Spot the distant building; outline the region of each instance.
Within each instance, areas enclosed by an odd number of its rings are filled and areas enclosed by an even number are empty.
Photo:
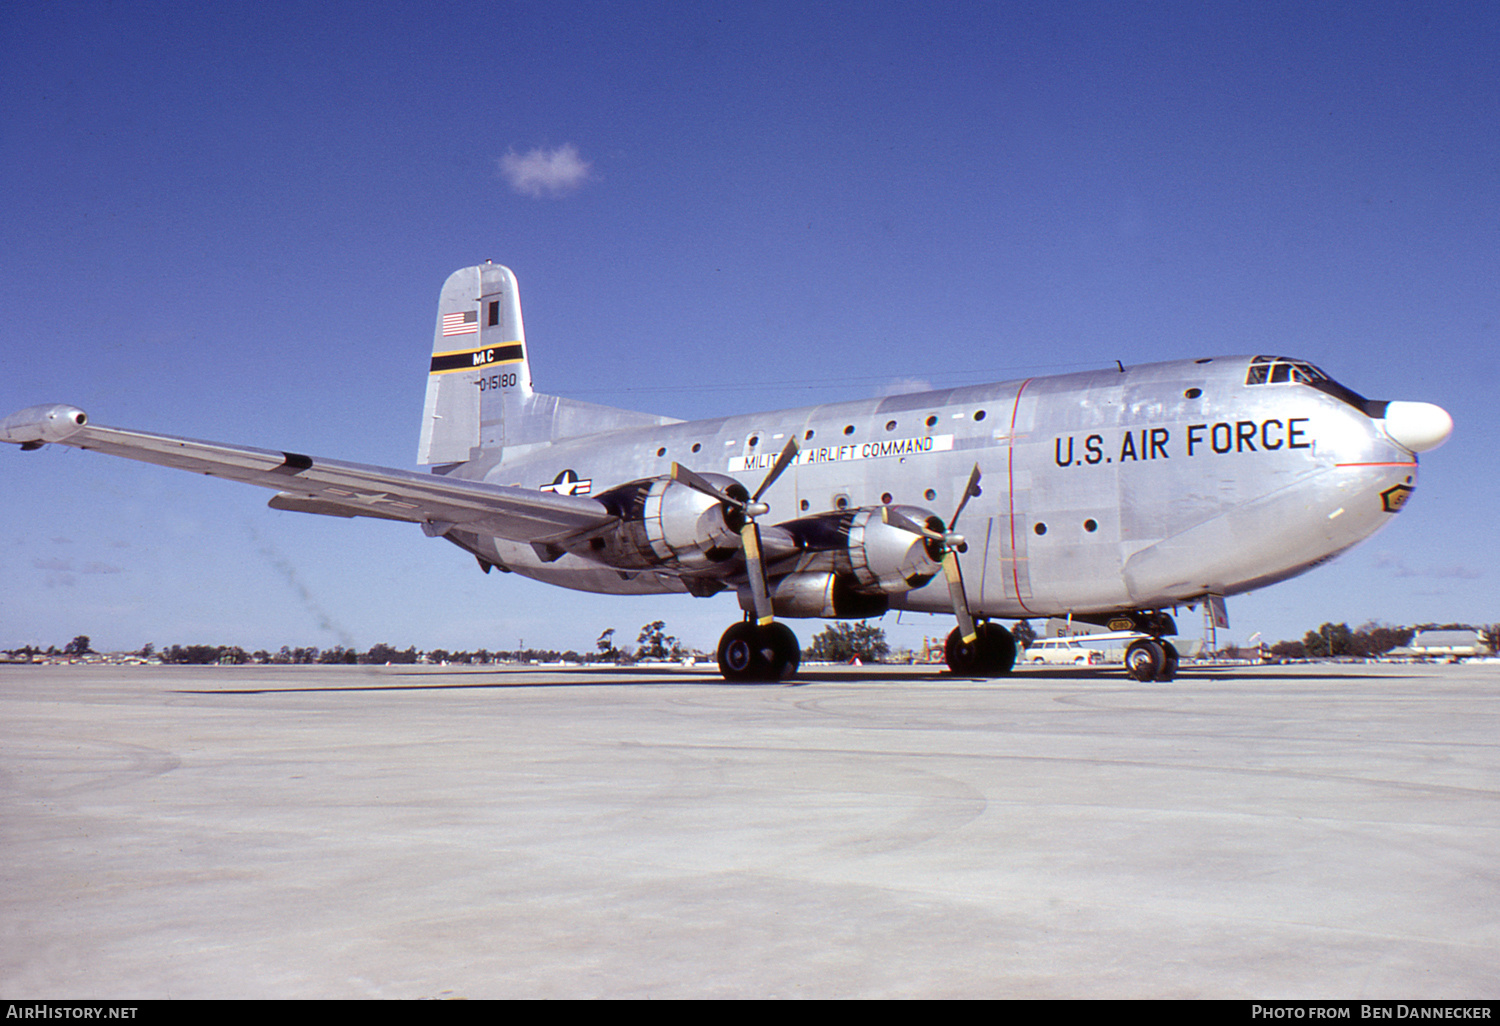
[[[1413,638],[1409,645],[1394,649],[1389,654],[1393,656],[1405,656],[1419,658],[1448,658],[1481,657],[1493,654],[1482,632],[1469,630],[1449,630],[1445,631],[1420,631]]]

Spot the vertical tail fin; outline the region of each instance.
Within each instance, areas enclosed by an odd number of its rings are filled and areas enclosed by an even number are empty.
[[[516,277],[508,268],[490,263],[458,270],[448,277],[441,292],[419,444],[418,464],[458,463],[474,458],[481,449],[499,449],[505,442],[505,422],[509,418],[515,431],[532,390]]]

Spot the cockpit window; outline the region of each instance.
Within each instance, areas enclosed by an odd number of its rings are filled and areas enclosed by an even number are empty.
[[[1257,356],[1252,359],[1247,376],[1246,385],[1293,382],[1307,384],[1316,386],[1318,382],[1331,380],[1324,372],[1309,363],[1283,357]]]
[[[1317,367],[1309,363],[1284,357],[1259,355],[1252,359],[1247,373],[1246,385],[1294,383],[1309,385],[1360,410],[1373,418],[1383,417],[1387,403],[1369,400],[1336,382]]]

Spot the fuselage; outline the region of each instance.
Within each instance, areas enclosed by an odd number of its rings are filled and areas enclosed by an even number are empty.
[[[951,614],[956,622],[943,647],[951,672],[992,676],[1009,672],[1017,655],[1013,636],[994,619],[1069,614],[1146,635],[1125,650],[1125,669],[1140,682],[1175,678],[1180,654],[1162,638],[1177,631],[1167,608],[1204,599],[1217,616],[1225,597],[1297,575],[1374,533],[1403,508],[1416,483],[1417,454],[1444,443],[1454,427],[1448,412],[1430,403],[1368,401],[1304,361],[1266,355],[1182,360],[689,422],[535,392],[515,275],[488,262],[452,272],[439,295],[417,453],[425,473],[93,424],[83,410],[66,404],[35,405],[0,419],[0,440],[31,450],[58,443],[275,489],[274,509],[345,518],[370,517],[411,523],[472,553],[486,572],[498,567],[556,585],[600,593],[736,593],[745,615],[722,634],[716,654],[721,674],[732,681],[776,681],[795,673],[802,649],[783,618],[866,618],[895,608]]]
[[[455,477],[594,496],[625,482],[668,474],[672,464],[729,476],[754,490],[790,437],[801,447],[797,459],[765,494],[768,525],[835,510],[896,504],[950,517],[976,463],[982,471],[981,493],[963,512],[963,572],[975,615],[1005,618],[1167,607],[1211,595],[1240,593],[1299,574],[1371,535],[1398,513],[1416,483],[1417,457],[1388,434],[1383,404],[1365,401],[1300,360],[1242,356],[1167,362],[696,421],[626,428],[488,451],[450,471]],[[462,542],[488,563],[550,583],[598,593],[654,593],[693,590],[691,581],[666,570],[621,570],[572,553],[548,563],[527,544],[473,536]],[[889,597],[890,608],[945,612],[952,606],[942,577]]]

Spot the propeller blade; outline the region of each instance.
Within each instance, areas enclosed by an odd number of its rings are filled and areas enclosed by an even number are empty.
[[[757,623],[764,626],[773,622],[774,617],[765,577],[758,525],[750,518],[741,530],[741,538],[746,564],[746,570],[751,590]]]
[[[795,438],[790,438],[775,462],[767,476],[752,496],[751,502],[759,502],[762,495],[779,477],[786,468],[796,457],[799,451],[799,447]]]
[[[770,510],[760,501],[761,497],[796,458],[799,448],[795,439],[790,439],[753,496],[747,500],[735,498],[691,470],[675,462],[671,466],[670,477],[743,513],[745,517],[740,536],[757,623],[765,627],[774,621],[773,610],[766,581],[760,534],[755,519]]]
[[[958,506],[949,522],[949,531],[956,531],[956,524],[960,515],[971,497],[976,497],[982,494],[978,486],[981,478],[980,466],[976,462]]]
[[[958,558],[959,552],[966,549],[962,537],[956,534],[956,524],[969,499],[981,495],[979,484],[981,477],[980,468],[977,461],[972,470],[959,503],[948,525],[949,537],[946,541],[943,565],[950,593],[950,600],[965,644],[973,644],[978,635],[969,607]]]
[[[746,503],[729,495],[690,469],[674,462],[671,467],[670,476],[674,481],[678,481],[700,492],[738,509],[745,509]]]
[[[964,545],[962,536],[950,531],[943,533],[936,532],[889,507],[882,507],[882,519],[887,524],[943,544],[942,566],[948,585],[951,604],[965,644],[971,644],[978,635],[969,609],[958,556]]]
[[[942,563],[950,594],[950,599],[965,644],[972,644],[978,635],[969,609],[956,551],[950,548],[946,552]]]
[[[938,542],[944,542],[947,535],[935,531],[928,527],[915,521],[889,506],[882,506],[882,520],[886,524]]]

